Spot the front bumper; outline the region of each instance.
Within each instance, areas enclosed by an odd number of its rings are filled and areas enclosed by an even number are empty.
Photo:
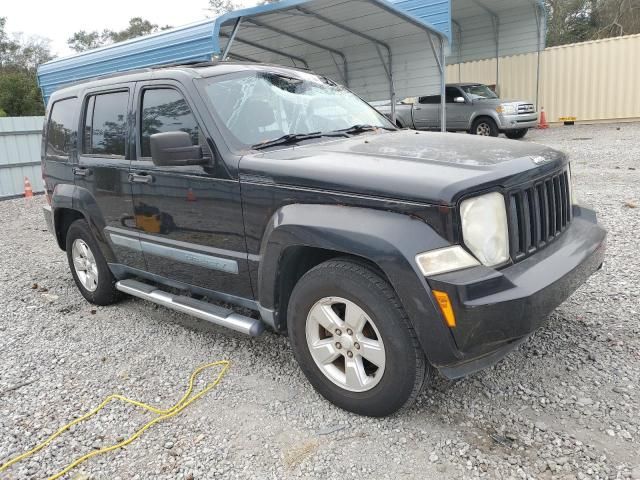
[[[546,248],[521,262],[500,270],[478,267],[428,278],[428,283],[432,289],[448,292],[453,305],[457,321],[457,327],[450,330],[457,348],[459,360],[451,364],[438,366],[442,373],[449,378],[457,378],[495,363],[537,329],[545,323],[549,315],[595,272],[603,265],[605,252],[606,231],[597,224],[594,211],[574,206],[574,218],[570,227],[555,241]]]
[[[537,112],[532,114],[510,115],[501,115],[499,128],[501,131],[514,130],[526,129],[535,128],[538,123],[538,116]]]

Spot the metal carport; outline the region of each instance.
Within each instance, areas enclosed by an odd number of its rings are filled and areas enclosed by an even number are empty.
[[[277,3],[231,12],[216,20],[213,40],[219,38],[222,60],[229,58],[306,67],[341,82],[367,100],[390,99],[394,118],[396,98],[415,95],[429,84],[444,89],[446,35],[425,21],[384,0],[284,0]],[[443,108],[443,126],[445,112]]]
[[[449,40],[449,47],[446,53],[446,65],[460,64],[466,62],[490,59],[496,59],[495,84],[500,85],[500,68],[498,58],[506,56],[537,52],[539,54],[545,47],[547,15],[543,0],[392,0],[395,4],[414,15],[425,20],[445,34]],[[540,69],[538,65],[537,74],[538,85]]]
[[[394,3],[384,0],[283,0],[277,3],[231,12],[220,17],[54,60],[38,67],[38,80],[46,102],[53,91],[67,84],[103,75],[166,64],[229,58],[306,67],[346,85],[365,99],[371,101],[389,98],[394,110],[397,98],[417,96],[444,90],[446,63],[484,59],[496,55],[530,52],[544,48],[544,11],[539,0],[401,0]],[[442,94],[441,124],[444,131],[446,123],[445,98]]]
[[[284,0],[277,3],[231,12],[218,18],[104,47],[77,55],[48,62],[38,69],[38,78],[45,100],[58,88],[77,81],[102,75],[171,63],[228,58],[289,65],[311,69],[346,85],[367,100],[390,98],[395,110],[396,98],[414,95],[430,86],[444,90],[446,35],[423,20],[384,0]]]

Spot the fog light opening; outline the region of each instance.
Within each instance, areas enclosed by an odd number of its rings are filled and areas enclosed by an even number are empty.
[[[447,293],[439,291],[433,290],[434,295],[445,320],[446,325],[450,328],[456,328],[456,320],[451,301]]]

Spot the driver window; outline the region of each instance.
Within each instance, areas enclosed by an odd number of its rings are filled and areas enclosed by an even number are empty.
[[[452,87],[447,87],[446,90],[446,103],[454,103],[455,98],[459,97],[463,97],[462,93],[460,92],[458,88]]]
[[[150,138],[152,134],[178,131],[188,132],[194,146],[200,144],[200,130],[195,118],[182,94],[175,89],[167,88],[156,88],[143,90],[141,117],[141,157],[151,157]]]

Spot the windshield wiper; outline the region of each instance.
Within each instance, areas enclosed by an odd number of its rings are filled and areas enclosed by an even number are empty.
[[[347,136],[345,132],[332,132],[330,133],[314,132],[313,133],[301,134],[287,134],[273,140],[266,141],[252,146],[252,149],[259,150],[275,146],[294,144],[301,141],[315,139],[325,137],[334,137]]]
[[[346,129],[338,130],[336,132],[344,133],[349,135],[353,135],[368,132],[379,130],[395,131],[397,128],[376,126],[363,124],[359,124],[353,126]]]

